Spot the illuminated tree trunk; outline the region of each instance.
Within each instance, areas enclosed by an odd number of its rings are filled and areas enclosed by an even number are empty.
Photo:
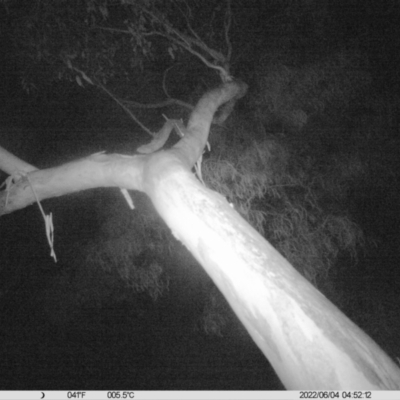
[[[189,250],[204,268],[218,287],[255,342],[271,363],[286,389],[400,389],[400,371],[391,359],[380,349],[378,345],[349,319],[290,265],[266,240],[238,215],[223,197],[203,186],[175,160],[165,153],[155,155],[150,174],[153,178],[148,190],[157,210],[171,229],[176,238],[186,245]]]
[[[363,390],[400,389],[400,370],[378,345],[353,323],[303,277],[258,233],[236,212],[222,196],[208,189],[197,181],[190,170],[201,154],[207,140],[209,129],[214,113],[221,104],[243,95],[245,90],[243,86],[230,83],[208,93],[202,98],[193,112],[184,136],[172,149],[147,155],[130,156],[98,154],[54,168],[40,171],[8,155],[6,163],[0,163],[0,168],[14,176],[14,182],[9,182],[7,191],[0,194],[0,214],[23,208],[35,201],[32,186],[39,200],[75,191],[102,186],[112,186],[143,191],[148,195],[176,238],[184,244],[204,268],[219,288],[255,342],[271,363],[282,382],[289,389],[358,389]],[[20,167],[22,174],[15,173]]]

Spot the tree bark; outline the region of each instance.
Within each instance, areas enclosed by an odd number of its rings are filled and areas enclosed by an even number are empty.
[[[85,189],[103,186],[112,186],[143,191],[148,194],[156,209],[171,229],[174,236],[184,244],[205,269],[221,291],[255,342],[271,363],[286,389],[312,389],[361,390],[400,389],[400,370],[375,342],[371,339],[295,270],[272,246],[239,215],[222,196],[208,189],[197,181],[190,170],[200,155],[207,140],[209,129],[214,113],[220,105],[245,94],[245,86],[231,83],[206,94],[195,108],[188,125],[186,134],[172,149],[148,155],[128,156],[98,154],[52,169],[37,171],[24,164],[25,171],[0,196],[0,214],[23,208],[34,201],[33,187],[39,200]],[[5,170],[14,171],[13,165]]]
[[[285,387],[289,389],[322,389],[361,390],[400,389],[400,371],[393,361],[382,351],[378,345],[349,319],[290,265],[263,237],[241,218],[223,197],[198,183],[191,174],[169,155],[161,153],[153,161],[146,189],[159,213],[171,229],[176,238],[184,244],[208,273],[220,290],[255,342],[271,363]]]

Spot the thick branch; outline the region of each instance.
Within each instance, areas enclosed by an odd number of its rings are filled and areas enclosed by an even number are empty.
[[[137,152],[141,154],[148,154],[153,153],[158,150],[162,148],[167,141],[169,137],[171,132],[174,128],[179,129],[182,124],[179,120],[170,119],[166,121],[164,125],[159,132],[155,134],[153,139],[151,142],[141,146],[137,148]]]
[[[117,187],[136,190],[143,190],[143,173],[147,163],[151,163],[151,158],[144,156],[130,156],[98,154],[57,167],[44,170],[39,170],[14,156],[6,150],[0,148],[1,170],[11,174],[23,173],[21,179],[15,182],[0,193],[0,215],[12,212],[25,207],[36,201],[31,185],[33,186],[39,200],[60,196],[70,193],[98,187]],[[245,93],[247,86],[243,84],[229,83],[208,93],[201,99],[193,112],[183,138],[174,146],[173,153],[181,160],[189,171],[201,154],[207,141],[210,126],[214,113],[220,105],[232,99],[240,97]],[[146,154],[150,145],[152,151],[159,149],[165,141],[174,125],[175,121],[169,121],[163,129],[161,137],[153,143],[144,147]]]
[[[24,176],[0,193],[0,215],[8,213],[25,207],[36,201],[31,185],[33,186],[39,200],[60,196],[70,193],[97,187],[117,187],[136,190],[143,190],[143,172],[147,163],[151,163],[151,158],[144,156],[130,156],[98,154],[57,167],[44,170],[38,170],[3,149],[0,153],[2,162],[2,170],[9,173],[16,174],[22,171]],[[189,171],[201,154],[207,141],[210,126],[214,113],[220,105],[234,98],[240,97],[245,93],[247,86],[243,84],[230,83],[208,93],[201,99],[193,112],[183,138],[174,147],[173,152],[184,164]],[[146,151],[150,145],[152,152],[162,146],[164,140],[168,135],[174,125],[174,120],[166,124],[162,132],[166,133],[155,143],[145,146]]]
[[[142,177],[145,160],[145,156],[126,156],[114,154],[110,155],[102,154],[96,154],[86,158],[62,165],[58,167],[41,170],[36,170],[26,174],[13,184],[6,190],[0,191],[0,215],[10,213],[16,210],[21,209],[35,202],[36,200],[32,187],[37,195],[39,200],[61,196],[66,194],[99,187],[117,187],[136,190],[142,190]]]
[[[246,84],[239,82],[234,82],[225,84],[203,96],[192,113],[189,120],[185,136],[171,150],[179,152],[184,158],[184,164],[191,168],[201,155],[208,139],[209,130],[216,110],[223,104],[230,101],[235,101],[245,95],[247,88]]]
[[[0,170],[3,171],[12,176],[14,176],[35,171],[37,168],[15,156],[4,148],[0,147]]]

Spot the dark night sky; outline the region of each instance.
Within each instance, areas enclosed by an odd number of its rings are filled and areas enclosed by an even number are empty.
[[[171,293],[153,303],[147,295],[137,296],[124,293],[124,302],[114,302],[115,291],[107,287],[110,307],[82,304],[78,308],[73,293],[86,290],[90,279],[71,261],[82,246],[104,238],[100,233],[105,213],[96,214],[98,208],[110,209],[120,200],[119,193],[100,190],[91,193],[77,194],[45,202],[46,209],[53,211],[61,261],[55,267],[50,258],[41,218],[35,205],[2,218],[0,226],[0,267],[3,295],[0,299],[0,389],[106,390],[110,388],[207,390],[277,390],[283,388],[268,363],[238,323],[223,337],[207,336],[193,329],[194,314],[203,304],[202,292],[194,284],[185,289],[185,272],[178,268]],[[255,71],[263,58],[282,57],[288,65],[308,65],[340,49],[358,48],[369,62],[365,67],[372,79],[367,93],[373,93],[376,108],[370,112],[392,124],[384,140],[377,140],[383,147],[375,165],[385,165],[390,172],[383,177],[379,186],[364,185],[349,208],[362,228],[368,231],[370,241],[364,253],[359,255],[361,263],[353,272],[355,279],[348,275],[337,280],[347,290],[366,292],[372,290],[377,298],[388,289],[394,291],[394,281],[399,278],[399,242],[398,139],[399,120],[393,113],[399,109],[399,2],[341,1],[327,7],[330,27],[319,37],[312,32],[306,34],[311,20],[320,18],[317,8],[306,18],[296,19],[296,13],[290,18],[279,18],[280,2],[267,6],[265,1],[246,1],[241,9],[234,8],[235,22],[232,31],[235,75],[252,85],[255,81]],[[52,166],[102,150],[130,154],[146,138],[123,110],[93,87],[80,88],[75,82],[45,82],[40,90],[29,95],[22,89],[16,50],[12,45],[12,31],[4,7],[0,4],[0,120],[0,145],[41,168]],[[196,87],[202,88],[213,82],[208,71],[195,62],[181,68],[189,71],[185,80],[176,79],[173,90],[184,92],[189,87],[185,100],[196,99]],[[400,322],[388,310],[385,328],[392,325],[393,330],[379,336],[380,327],[363,326],[377,341],[390,343],[390,351],[400,353],[395,339],[400,333]],[[155,130],[164,121],[160,112],[152,111],[143,114],[145,122]],[[163,92],[154,84],[132,99],[142,101],[148,96],[155,98]],[[353,283],[364,272],[370,275],[370,286]],[[197,279],[207,286],[207,277],[199,269]],[[76,275],[86,280],[81,285],[71,287]],[[284,44],[294,52],[289,55],[279,47]],[[245,101],[241,108],[247,113],[252,106]],[[104,290],[104,281],[96,281],[92,284]],[[304,33],[303,42],[298,41],[298,31]],[[358,309],[347,310],[354,319]],[[174,258],[166,257],[167,262],[180,264]]]

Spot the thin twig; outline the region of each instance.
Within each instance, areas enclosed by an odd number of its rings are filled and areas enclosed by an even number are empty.
[[[227,0],[227,11],[225,15],[224,22],[224,29],[225,39],[227,46],[228,49],[226,58],[227,62],[229,62],[231,58],[232,50],[232,46],[229,35],[232,19],[231,4],[231,0]]]
[[[104,86],[99,82],[96,79],[96,85],[99,87],[113,99],[116,103],[120,105],[129,116],[144,130],[151,136],[154,137],[154,133],[149,130],[145,125],[141,123],[135,115],[130,111],[128,107],[125,106],[121,100],[120,100],[111,92]]]
[[[174,104],[177,105],[184,107],[192,111],[195,107],[190,104],[185,102],[177,99],[173,99],[171,98],[158,103],[148,103],[146,104],[133,101],[125,100],[123,102],[133,107],[140,108],[149,109],[153,109],[166,107]]]

